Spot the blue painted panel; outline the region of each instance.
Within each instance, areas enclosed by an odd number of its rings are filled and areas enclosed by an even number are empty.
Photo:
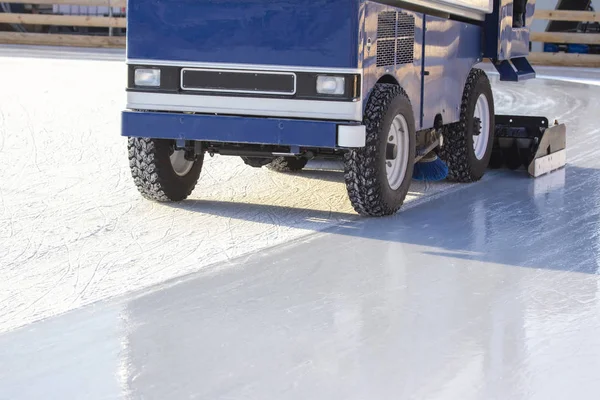
[[[367,5],[369,2],[365,0],[360,0],[359,3],[358,15],[359,25],[358,23],[359,32],[357,46],[358,68],[363,68],[365,60],[365,46],[367,42],[366,37],[367,37],[366,30],[366,24],[365,24],[367,12]]]
[[[128,58],[141,59],[201,62],[267,64],[315,67],[358,67],[359,15],[359,0],[221,0],[217,1],[195,0],[128,0],[127,52]]]
[[[242,143],[263,144],[334,148],[337,140],[337,124],[333,122],[304,120],[242,117],[228,116],[181,114],[153,112],[137,112],[123,111],[122,116],[122,136],[193,140]]]
[[[484,56],[493,60],[508,60],[512,58],[525,57],[529,54],[529,49],[530,27],[533,21],[533,16],[535,8],[535,0],[528,0],[526,6],[526,19],[524,28],[513,28],[513,0],[494,0],[494,10],[493,14],[487,16],[484,25],[486,39],[484,49]]]
[[[430,128],[434,126],[434,121],[437,114],[442,114],[443,124],[457,122],[460,117],[460,104],[465,83],[469,73],[473,66],[481,60],[482,38],[481,27],[465,23],[431,16],[426,16],[425,44],[425,61],[424,68],[429,74],[424,77],[423,116],[423,128]]]
[[[511,81],[515,82],[535,78],[536,75],[534,69],[525,57],[517,57],[510,60],[495,61],[494,65],[500,76],[500,81]]]
[[[422,60],[423,14],[371,2],[367,2],[365,6],[364,31],[362,43],[364,84],[363,89],[363,106],[366,106],[371,90],[379,79],[386,76],[395,79],[407,93],[413,109],[416,129],[420,129],[421,102],[421,74]],[[387,11],[399,11],[415,17],[414,45],[413,50],[414,58],[412,64],[406,64],[377,67],[377,36],[378,14]]]

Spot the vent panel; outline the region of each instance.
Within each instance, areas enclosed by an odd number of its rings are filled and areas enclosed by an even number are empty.
[[[378,67],[383,66],[389,66],[394,65],[395,59],[395,40],[381,40],[383,41],[378,41],[377,46],[377,63],[376,63]]]
[[[397,26],[397,33],[396,37],[410,37],[414,38],[415,32],[415,25],[414,16],[405,14],[399,14],[398,19],[396,26]]]
[[[397,65],[409,64],[413,62],[414,44],[414,38],[402,38],[397,40],[396,61]]]
[[[396,12],[383,12],[378,15],[377,38],[380,39],[391,38],[395,38],[396,34],[395,36],[397,17]]]
[[[395,66],[414,63],[414,51],[415,21],[414,16],[399,12],[391,12],[387,11],[378,14],[377,39],[376,43],[377,47],[376,64],[378,67],[389,66]]]

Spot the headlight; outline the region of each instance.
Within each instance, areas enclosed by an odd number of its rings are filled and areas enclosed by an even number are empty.
[[[135,73],[134,82],[136,86],[160,87],[160,69],[154,69],[138,68],[140,69],[135,69]]]
[[[318,76],[316,89],[318,94],[343,95],[345,91],[345,77],[325,76]]]

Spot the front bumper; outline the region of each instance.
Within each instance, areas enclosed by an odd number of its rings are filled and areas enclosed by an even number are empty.
[[[228,116],[199,114],[190,114],[159,112],[143,112],[126,110],[122,112],[122,136],[133,137],[145,137],[215,142],[327,148],[356,148],[365,146],[365,129],[363,125],[342,124],[330,121],[297,119]]]
[[[230,95],[215,96],[174,93],[160,93],[138,92],[128,91],[126,109],[135,110],[166,111],[181,112],[191,112],[207,114],[240,115],[289,118],[314,119],[347,121],[362,122],[362,101],[347,102],[320,100],[300,100],[269,98],[243,97]]]

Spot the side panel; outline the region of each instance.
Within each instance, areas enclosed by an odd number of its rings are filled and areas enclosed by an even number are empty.
[[[533,20],[533,16],[535,8],[535,0],[528,0],[526,5],[525,16],[526,14],[525,27],[513,28],[513,0],[494,0],[494,12],[486,17],[485,24],[485,40],[484,57],[496,60],[508,60],[512,58],[525,57],[529,55],[529,44],[530,32],[529,28]]]
[[[363,108],[365,107],[372,89],[380,78],[393,78],[401,85],[406,92],[411,102],[414,114],[416,129],[420,129],[421,97],[422,40],[423,15],[418,13],[367,1],[366,6],[363,45],[364,58],[363,65]],[[389,23],[388,15],[398,12],[398,14],[394,31],[395,38],[390,39],[386,33],[390,31],[386,28],[380,29],[378,37],[378,26]],[[408,30],[406,22],[414,23],[414,30]],[[389,45],[390,52],[384,50]],[[407,53],[411,53],[411,57],[407,57]]]
[[[428,16],[426,18],[425,47],[423,113],[423,128],[433,128],[436,115],[441,113],[444,124],[459,121],[462,94],[467,77],[472,67],[481,60],[482,40],[482,32],[480,26]]]
[[[193,0],[129,0],[127,22],[127,58],[132,59],[241,64],[281,65],[309,67],[344,68],[357,68],[359,64],[358,56],[359,24],[359,0],[223,0],[215,1]]]

